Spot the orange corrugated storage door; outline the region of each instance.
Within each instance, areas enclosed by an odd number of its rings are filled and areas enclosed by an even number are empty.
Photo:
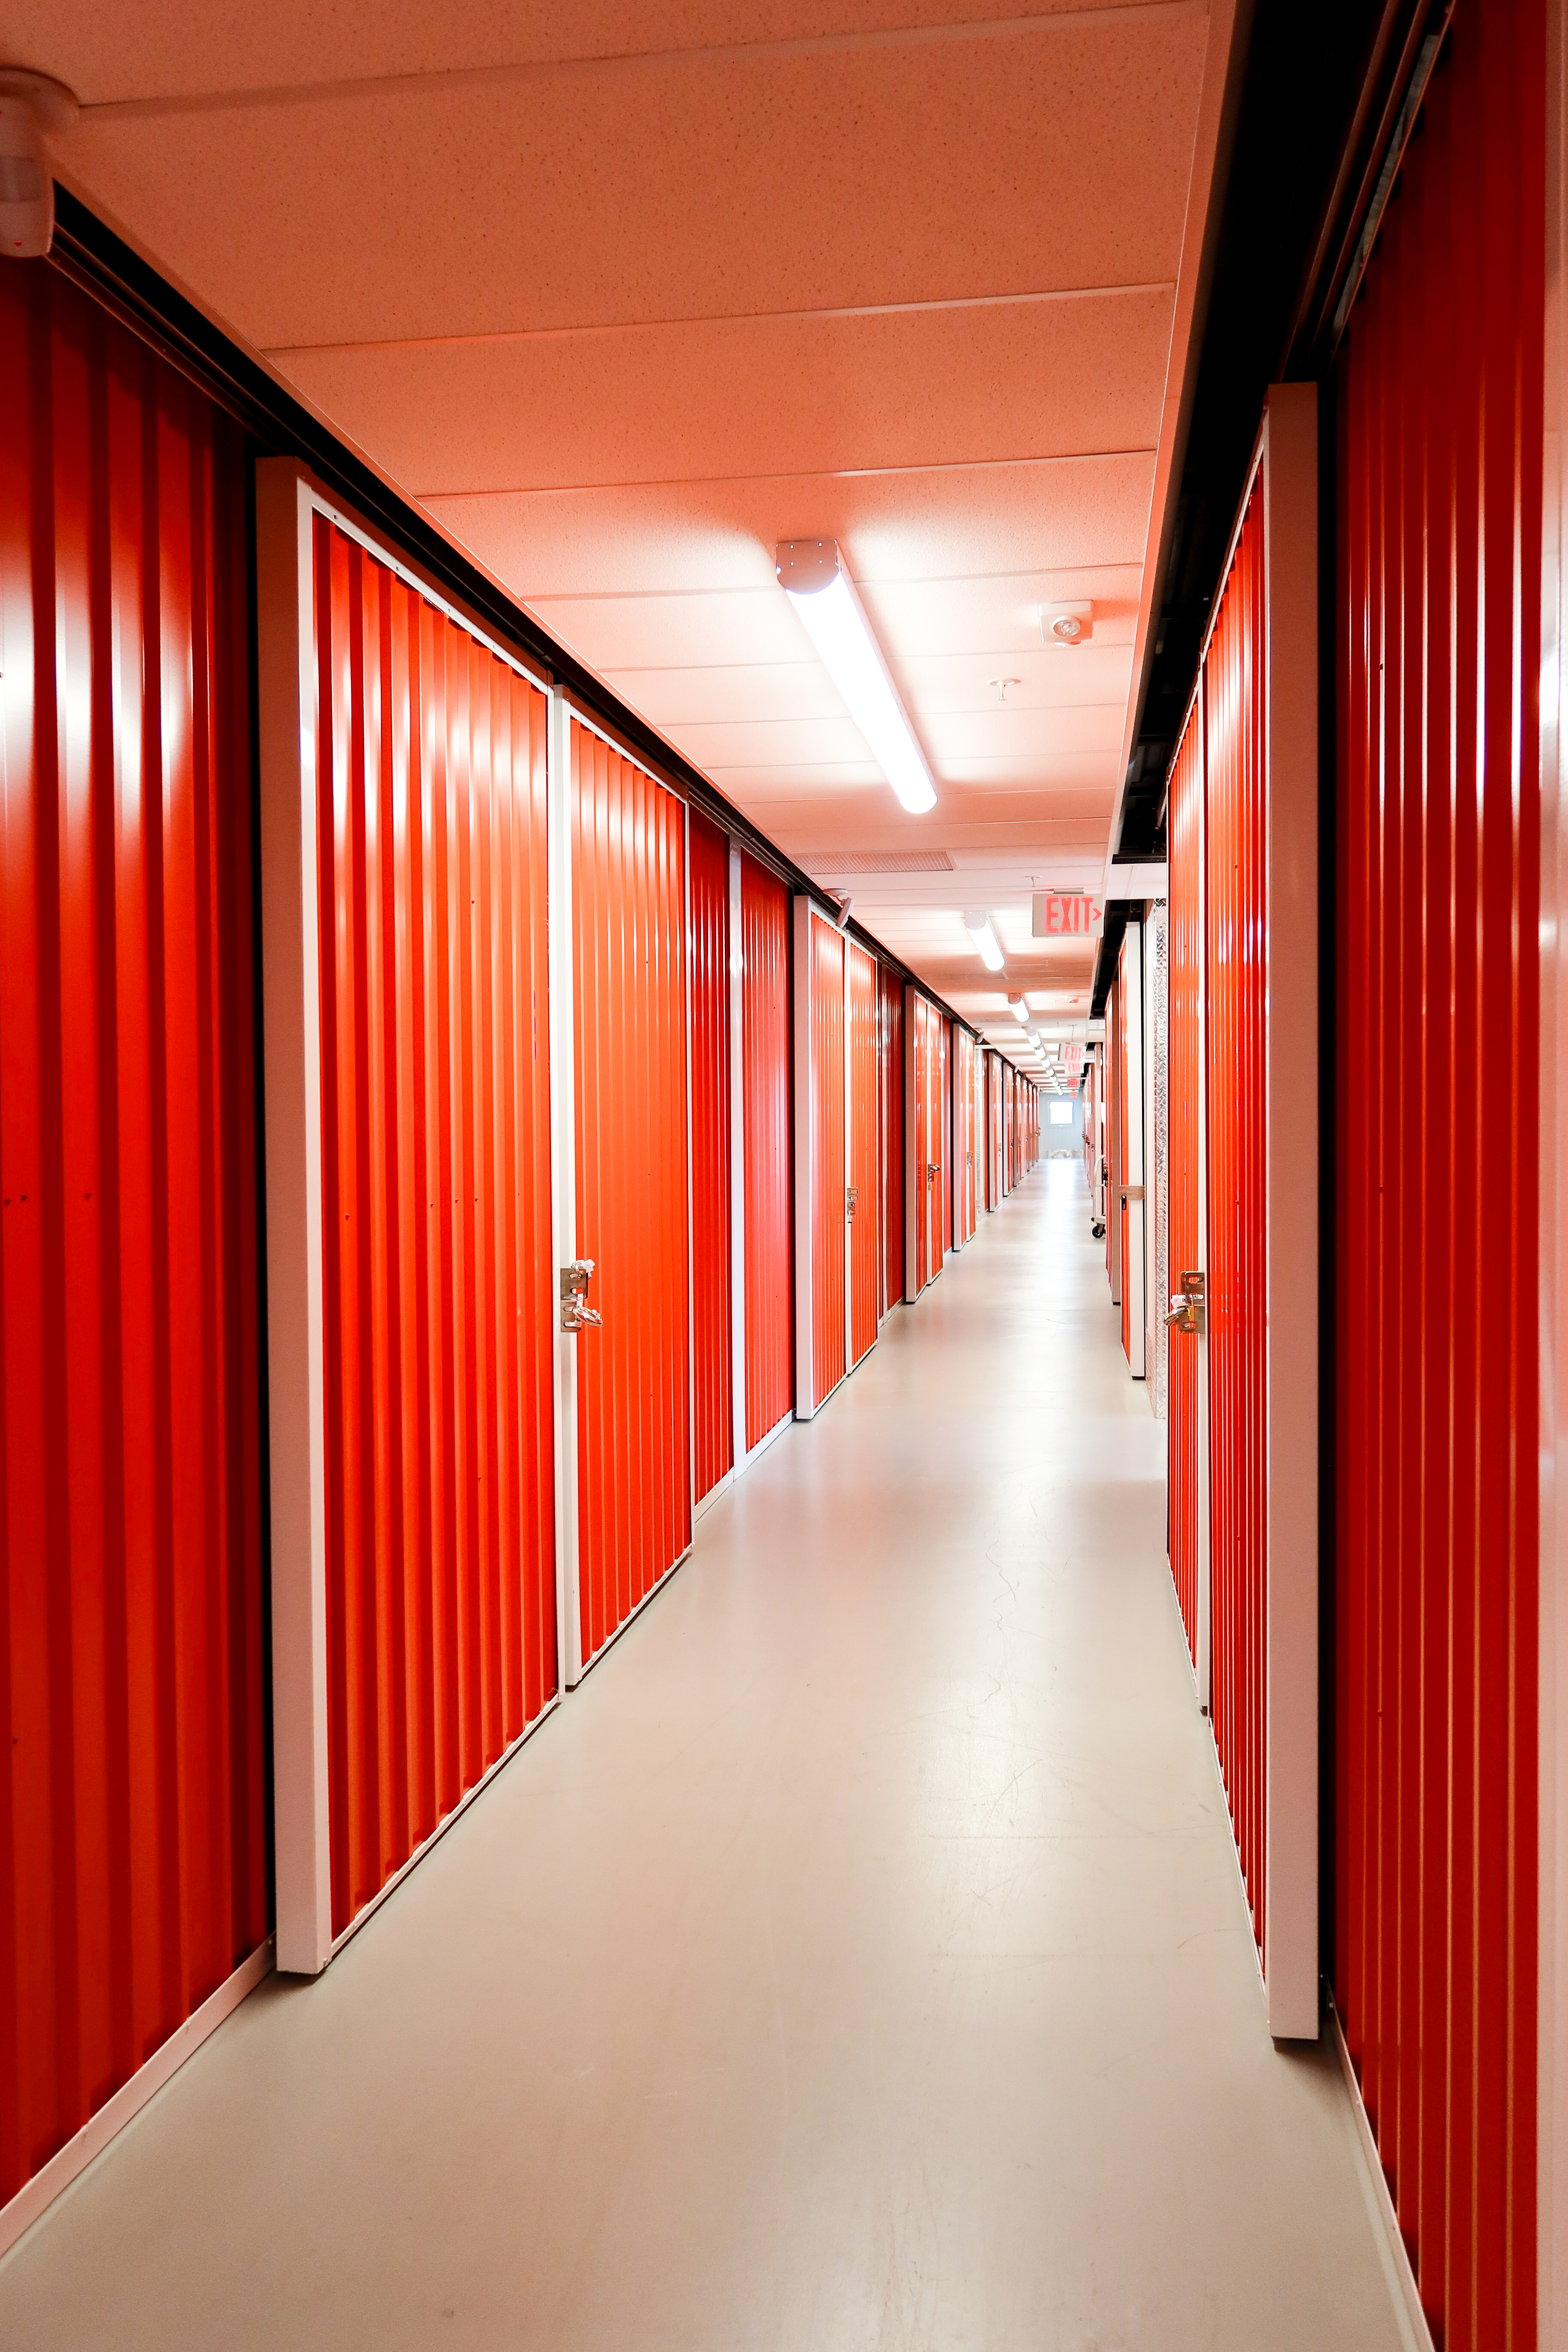
[[[1105,1139],[1106,1196],[1105,1202],[1106,1258],[1112,1303],[1121,1306],[1123,1265],[1119,1163],[1121,1145],[1121,1060],[1119,1050],[1121,1008],[1119,981],[1113,976],[1105,1004]]]
[[[1266,1306],[1265,1294],[1266,1109],[1266,793],[1264,495],[1258,477],[1222,592],[1204,671],[1206,853],[1208,1359],[1210,1380],[1210,1530],[1213,1602],[1213,1726],[1258,1942],[1264,1942],[1264,1777],[1266,1766]]]
[[[986,1161],[987,1207],[994,1212],[999,1207],[1003,1194],[1002,1139],[1003,1093],[1001,1056],[993,1051],[987,1054],[987,1140]]]
[[[694,809],[689,818],[691,1069],[692,1296],[695,1500],[701,1501],[731,1469],[733,1451],[731,1381],[730,1021],[729,845],[725,835]]]
[[[943,1254],[951,1253],[953,1245],[953,1073],[952,1024],[944,1017],[939,1017],[937,1030],[940,1082],[938,1089],[939,1148],[942,1173],[939,1182],[942,1203],[941,1233]]]
[[[576,1248],[594,1264],[593,1299],[604,1323],[577,1340],[579,1565],[581,1662],[587,1664],[689,1547],[691,1526],[689,1306],[685,810],[682,802],[621,753],[574,719],[572,866],[575,1048]]]
[[[0,701],[0,2203],[24,2185],[262,1943],[270,1927],[265,1759],[253,892],[246,454],[239,428],[44,262],[9,260],[0,280],[0,604],[6,631]]]
[[[1202,1083],[1202,962],[1203,740],[1201,709],[1195,700],[1170,772],[1168,1263],[1171,1292],[1179,1290],[1183,1271],[1201,1269]],[[1197,1333],[1171,1330],[1168,1353],[1169,1554],[1190,1654],[1198,1660],[1200,1423],[1198,1388],[1204,1351]]]
[[[1130,1094],[1131,1060],[1128,1024],[1136,1016],[1133,990],[1129,985],[1126,937],[1125,933],[1120,957],[1117,990],[1119,1108],[1117,1167],[1114,1171],[1114,1212],[1117,1222],[1119,1263],[1121,1276],[1120,1294],[1123,1353],[1131,1359],[1131,1283],[1129,1276],[1131,1232],[1127,1191],[1130,1181],[1130,1120],[1138,1114]]]
[[[545,827],[546,698],[523,677],[322,514],[314,517],[326,1497],[326,1589],[331,1928],[338,1936],[539,1713],[556,1689]]]
[[[821,1405],[844,1376],[846,1366],[846,1289],[845,938],[833,926],[813,911],[810,919],[811,1125],[810,1159],[812,1261],[812,1370],[814,1408]]]
[[[926,1006],[926,1146],[930,1181],[927,1232],[928,1252],[927,1279],[932,1279],[940,1273],[943,1261],[943,1209],[947,1154],[944,1142],[943,1055],[943,1021],[934,1007]]]
[[[877,960],[856,943],[846,941],[847,978],[849,1185],[855,1196],[849,1224],[849,1362],[858,1363],[875,1340],[878,1326],[878,1292],[880,1255],[877,1025],[879,1006]]]
[[[935,1045],[936,1013],[924,998],[916,993],[910,997],[909,1012],[913,1095],[910,1148],[912,1155],[911,1188],[913,1255],[914,1263],[911,1296],[917,1296],[932,1277],[938,1262],[940,1214],[936,1187],[941,1171],[937,1153],[939,1068]]]
[[[757,1445],[794,1414],[793,1265],[791,1220],[790,966],[789,896],[786,887],[749,856],[742,856],[741,883],[742,1155],[745,1198],[743,1234],[745,1276],[745,1431],[748,1449]]]
[[[1553,580],[1561,570],[1561,450],[1542,424],[1542,312],[1554,347],[1561,257],[1555,211],[1543,203],[1547,14],[1532,0],[1458,0],[1337,359],[1337,757],[1335,1363],[1336,1369],[1334,1994],[1434,2336],[1447,2352],[1525,2352],[1563,2342],[1563,2311],[1536,2312],[1537,2220],[1561,2229],[1562,2094],[1540,2133],[1537,2057],[1539,1899],[1560,1953],[1555,1891],[1537,1888],[1541,1793],[1561,1809],[1559,1746],[1541,1780],[1538,1643],[1545,1630],[1560,1719],[1561,1536],[1541,1556],[1541,1430],[1561,1428],[1561,1393],[1539,1406],[1538,1381],[1563,1375],[1542,1343],[1563,1266],[1540,1255],[1541,831],[1538,679],[1561,663],[1561,610],[1539,604],[1544,446]],[[1561,1103],[1560,936],[1545,981]],[[1545,1569],[1552,1612],[1542,1628],[1538,1578]]]
[[[883,1253],[881,1291],[883,1314],[904,1297],[906,1188],[905,1171],[904,996],[902,984],[892,971],[879,965],[880,1108],[880,1150]]]

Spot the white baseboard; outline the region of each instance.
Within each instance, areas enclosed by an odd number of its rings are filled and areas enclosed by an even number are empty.
[[[236,1969],[58,2151],[0,2210],[0,2255],[12,2249],[54,2200],[69,2186],[274,1967],[274,1937],[270,1936]]]
[[[1435,2352],[1434,2342],[1420,2298],[1419,2292],[1338,2014],[1331,1999],[1328,2009],[1331,2029],[1349,2093],[1363,2177],[1363,2185],[1378,2238],[1406,2352]]]
[[[694,1507],[692,1516],[694,1527],[734,1484],[737,1472],[732,1468],[726,1471]]]

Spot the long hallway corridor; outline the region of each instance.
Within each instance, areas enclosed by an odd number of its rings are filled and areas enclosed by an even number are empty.
[[[100,2351],[528,2346],[569,2352],[981,2347],[991,2352],[1268,2352],[1401,2344],[1344,2089],[1331,2053],[1271,2047],[1206,1731],[1194,1703],[1163,1553],[1163,1430],[1126,1373],[1076,1161],[1043,1162],[913,1311],[899,1312],[830,1412],[793,1429],[703,1517],[690,1561],[316,1982],[268,1979],[0,2266],[0,2342]]]

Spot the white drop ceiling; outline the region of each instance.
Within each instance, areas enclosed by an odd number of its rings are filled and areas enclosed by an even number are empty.
[[[56,0],[16,57],[69,83],[83,113],[55,150],[61,176],[288,382],[788,852],[969,1019],[1016,1051],[1007,992],[1023,989],[1047,1037],[1085,1019],[1093,947],[1029,937],[1032,890],[1099,885],[1127,752],[1184,383],[1234,17],[1234,0],[1156,0],[1117,7],[1045,0],[987,17],[979,0],[601,0],[434,11],[406,0],[282,0],[226,9]],[[773,577],[774,542],[805,534],[838,540],[937,779],[936,809],[910,817],[896,803]],[[1091,602],[1092,642],[1073,650],[1042,643],[1041,603]],[[1008,966],[987,974],[959,918],[980,905],[993,912]]]

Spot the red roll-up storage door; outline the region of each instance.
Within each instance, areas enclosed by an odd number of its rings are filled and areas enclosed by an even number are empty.
[[[1172,1293],[1179,1290],[1184,1271],[1201,1272],[1205,1265],[1203,1220],[1203,725],[1201,704],[1195,699],[1171,769],[1169,808],[1169,1097],[1168,1259]],[[1173,1329],[1168,1344],[1169,1558],[1194,1670],[1199,1661],[1199,1582],[1207,1572],[1206,1557],[1200,1548],[1200,1490],[1206,1431],[1200,1419],[1200,1381],[1205,1378],[1201,1333]]]
[[[811,991],[812,1119],[811,1192],[813,1302],[813,1403],[820,1406],[842,1378],[846,1368],[846,1297],[845,940],[832,925],[815,914],[811,918],[812,986]]]
[[[906,1077],[910,1107],[906,1149],[906,1297],[912,1300],[941,1270],[942,1263],[942,1192],[944,1174],[942,1016],[920,992],[910,986],[905,990]]]
[[[741,876],[742,1155],[744,1178],[745,1351],[745,1426],[747,1448],[754,1448],[794,1414],[794,1349],[791,1194],[790,969],[789,894],[785,887],[748,856],[742,856]]]
[[[269,1924],[265,1775],[251,765],[245,447],[233,422],[43,262],[6,262],[0,288],[0,607],[5,613],[0,878],[0,2203],[9,2200],[265,1940]]]
[[[331,1933],[339,1937],[556,1692],[551,1350],[545,783],[546,698],[534,686],[323,512],[313,517],[324,1351],[328,1687]]]
[[[1121,1306],[1123,1287],[1122,1223],[1121,1213],[1121,1160],[1123,1110],[1121,1046],[1121,1013],[1120,982],[1113,976],[1105,1005],[1105,1198],[1106,1260],[1112,1303]]]
[[[1336,1085],[1335,1998],[1434,2336],[1449,2352],[1530,2352],[1537,2340],[1538,1347],[1555,1278],[1538,1257],[1540,988],[1538,705],[1542,439],[1545,12],[1531,0],[1458,0],[1338,357]]]
[[[572,726],[572,865],[575,1046],[576,1250],[595,1265],[593,1297],[604,1326],[577,1339],[578,1553],[581,1661],[585,1666],[689,1547],[691,1523],[688,1216],[686,811],[683,803],[620,752],[574,719]]]
[[[1207,1081],[1211,1538],[1214,1616],[1213,1723],[1258,1938],[1265,1936],[1263,1785],[1267,1728],[1264,1630],[1267,1570],[1264,1458],[1265,1374],[1265,834],[1266,815],[1264,499],[1260,478],[1252,496],[1220,603],[1205,669]]]
[[[883,1243],[882,1313],[903,1297],[905,1280],[906,1153],[905,1118],[904,990],[895,972],[879,965],[881,1187]]]
[[[842,932],[801,896],[795,902],[795,1046],[797,1124],[795,1136],[796,1415],[809,1420],[845,1375],[847,1355],[847,1211],[846,940]]]
[[[877,960],[855,942],[846,940],[847,1076],[848,1097],[848,1183],[855,1196],[848,1231],[849,1271],[849,1364],[860,1361],[876,1339],[879,1320],[879,1286],[880,1263],[878,1015],[879,1008]]]
[[[953,1066],[952,1024],[945,1016],[937,1017],[937,1046],[939,1061],[938,1110],[939,1125],[938,1137],[942,1172],[939,1181],[942,1207],[942,1241],[944,1254],[951,1254],[953,1244]]]
[[[701,1501],[732,1467],[734,1433],[731,1390],[731,1188],[729,849],[727,836],[694,809],[689,820],[691,1046],[692,1297],[695,1500]]]

